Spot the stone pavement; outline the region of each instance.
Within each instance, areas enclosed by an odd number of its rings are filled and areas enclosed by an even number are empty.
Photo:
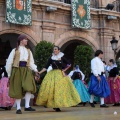
[[[61,112],[53,112],[55,111],[51,108],[47,108],[39,107],[37,106],[33,108],[36,108],[36,111],[34,112],[25,112],[22,107],[22,111],[24,113],[19,115],[14,113],[17,111],[13,107],[11,111],[6,111],[0,110],[0,120],[120,120],[120,107],[112,107],[112,106],[108,108],[100,108],[98,104],[97,105],[95,108],[91,108],[87,103],[87,106],[83,107],[82,106],[76,107],[64,108],[60,109],[63,111]],[[118,114],[116,115],[112,114],[115,112],[113,111],[117,111]]]

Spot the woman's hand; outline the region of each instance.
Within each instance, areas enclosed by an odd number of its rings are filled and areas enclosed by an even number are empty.
[[[118,76],[118,75],[114,78],[113,82],[115,82]]]
[[[39,72],[37,73],[41,74],[47,70],[48,69],[44,68]]]
[[[64,70],[62,72],[63,76],[66,76]]]
[[[39,72],[35,72],[35,79],[37,82],[40,81],[40,76]]]

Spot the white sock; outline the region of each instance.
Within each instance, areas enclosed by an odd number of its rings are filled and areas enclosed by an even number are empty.
[[[94,95],[91,95],[90,99],[90,103],[93,103],[94,97]]]
[[[29,106],[31,95],[31,93],[30,92],[26,92],[25,97],[25,108],[29,108],[31,106]]]
[[[16,101],[15,102],[17,106],[17,110],[21,109],[20,103],[21,105],[21,99],[16,99]]]
[[[102,97],[101,99],[100,97],[101,105],[105,104],[104,103],[104,98]]]

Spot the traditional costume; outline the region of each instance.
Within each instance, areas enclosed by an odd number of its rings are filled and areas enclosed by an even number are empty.
[[[81,102],[80,98],[72,82],[68,76],[64,76],[64,72],[63,74],[62,69],[63,63],[68,64],[67,60],[64,58],[64,54],[60,52],[57,55],[53,54],[54,55],[50,58],[49,58],[48,62],[45,68],[47,69],[51,64],[52,68],[49,72],[48,72],[43,80],[41,85],[40,88],[36,102],[37,105],[42,105],[48,107],[56,108],[67,107],[74,106]]]
[[[2,75],[2,77],[0,81],[0,108],[7,110],[11,110],[11,109],[13,105],[15,100],[14,99],[9,97],[8,92],[9,92],[8,81],[9,81],[7,73],[5,67],[2,67],[0,71],[0,75]]]
[[[33,55],[32,55],[31,51],[24,46],[20,46],[19,44],[18,48],[13,49],[9,56],[6,64],[6,68],[8,75],[9,78],[10,76],[10,83],[9,96],[16,99],[17,109],[16,113],[19,114],[21,114],[21,105],[20,107],[21,97],[22,99],[25,95],[25,111],[35,111],[35,109],[31,108],[29,105],[30,100],[31,96],[31,93],[35,93],[36,91],[36,87],[34,79],[32,72],[32,69],[35,72],[37,72],[37,67],[34,63]],[[21,41],[25,39],[27,39],[25,35],[20,35],[18,38],[19,41]]]
[[[103,74],[104,74],[104,65],[100,58],[98,57],[96,57],[92,59],[91,62],[91,66],[92,74],[90,79],[90,83],[89,92],[91,95],[90,103],[92,107],[96,107],[93,105],[94,95],[98,97],[100,97],[101,103],[100,107],[107,107],[104,103],[104,98],[108,97],[110,95],[110,91],[108,83],[106,79]],[[99,81],[97,78],[97,76],[99,76],[101,80]]]
[[[109,67],[109,72],[108,83],[110,87],[111,92],[110,96],[105,99],[106,103],[111,104],[117,105],[118,104],[119,106],[120,98],[120,76],[118,76],[119,71],[118,70],[117,66],[115,65],[111,65],[113,66]]]
[[[72,76],[71,78],[73,81],[73,83],[76,89],[77,89],[77,93],[78,92],[82,102],[83,102],[84,107],[87,101],[88,103],[90,99],[90,93],[89,95],[88,90],[84,84],[81,79],[82,77],[81,78],[81,73],[79,71],[75,71]]]

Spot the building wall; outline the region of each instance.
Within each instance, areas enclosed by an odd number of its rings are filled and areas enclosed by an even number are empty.
[[[26,26],[16,25],[8,23],[5,23],[5,2],[6,1],[2,0],[0,2],[0,13],[0,35],[7,33],[15,33],[19,34],[23,33],[26,34],[33,44],[35,45],[39,42],[43,40],[49,41],[58,45],[62,47],[66,42],[74,40],[83,41],[92,47],[94,51],[98,49],[102,49],[104,52],[104,60],[108,61],[110,58],[114,58],[114,55],[112,50],[111,47],[110,41],[112,40],[112,36],[115,36],[118,41],[119,39],[120,33],[120,12],[105,10],[104,8],[107,4],[108,3],[112,2],[112,0],[107,0],[107,2],[103,0],[99,0],[99,3],[102,9],[99,9],[91,8],[91,18],[92,26],[91,30],[75,29],[74,30],[71,26],[71,7],[69,4],[65,4],[58,2],[49,1],[45,0],[32,0],[33,2],[32,8],[33,10],[32,17],[33,21],[32,22],[32,26]],[[57,11],[51,12],[46,12],[46,7],[49,6],[53,6],[57,7]],[[109,15],[117,16],[117,20],[108,20],[107,17]],[[120,42],[119,40],[118,46],[118,49],[120,46]]]

